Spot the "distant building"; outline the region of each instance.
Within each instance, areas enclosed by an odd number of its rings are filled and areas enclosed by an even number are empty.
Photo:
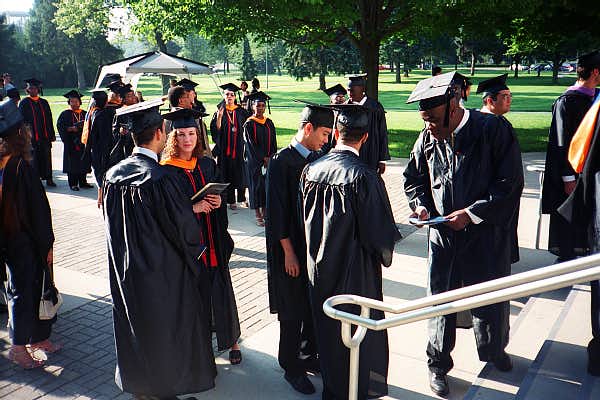
[[[11,24],[16,26],[17,28],[22,30],[24,27],[26,22],[29,18],[29,11],[6,11],[1,13],[6,16],[6,22],[9,26]]]

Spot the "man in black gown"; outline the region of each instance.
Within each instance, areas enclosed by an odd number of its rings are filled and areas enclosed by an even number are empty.
[[[382,105],[376,100],[367,97],[365,91],[367,75],[354,75],[349,77],[348,88],[349,97],[348,104],[355,104],[362,105],[369,109],[369,121],[367,131],[369,134],[366,143],[361,147],[360,154],[360,158],[368,165],[382,175],[385,170],[385,161],[390,159],[388,144],[388,134],[385,116],[385,112]]]
[[[567,261],[587,252],[586,231],[569,223],[556,211],[560,206],[574,190],[577,180],[577,176],[567,160],[567,153],[573,136],[584,116],[592,104],[594,97],[598,92],[596,88],[600,83],[600,53],[595,52],[579,57],[578,62],[577,73],[578,79],[576,83],[565,91],[553,104],[552,120],[549,132],[542,197],[542,212],[550,215],[550,220],[548,246],[549,251],[558,257],[557,262]]]
[[[520,151],[514,130],[504,118],[459,107],[460,100],[464,93],[466,78],[454,72],[450,72],[420,81],[407,102],[419,101],[419,112],[426,125],[414,145],[404,174],[405,180],[404,189],[414,216],[422,220],[439,216],[447,216],[447,223],[430,226],[429,231],[429,295],[510,275],[512,235],[512,222],[523,187],[523,175]],[[479,357],[483,361],[492,361],[498,370],[507,371],[512,368],[511,360],[504,350],[509,340],[509,302],[504,302],[471,310]],[[431,389],[441,397],[449,392],[446,376],[453,366],[451,354],[455,344],[456,314],[429,319],[429,341],[427,350]]]
[[[349,350],[342,342],[339,322],[325,315],[322,308],[323,302],[331,296],[342,294],[353,294],[382,300],[382,265],[390,267],[395,244],[401,237],[396,227],[388,197],[383,181],[376,171],[360,159],[359,150],[368,139],[369,114],[367,108],[357,105],[335,105],[339,110],[335,127],[336,147],[326,155],[308,165],[303,172],[300,181],[302,212],[306,238],[309,289],[323,379],[323,399],[348,399]],[[361,345],[358,390],[358,399],[381,397],[387,394],[388,344],[386,331],[369,331]],[[372,311],[371,317],[377,319],[385,318],[383,312]],[[359,307],[347,307],[348,311],[359,313]]]
[[[327,108],[309,105],[303,108],[299,129],[291,144],[277,152],[271,159],[268,165],[266,177],[266,212],[265,216],[266,230],[269,297],[270,311],[278,315],[280,326],[280,336],[278,360],[285,373],[284,378],[299,392],[309,394],[314,392],[315,388],[306,376],[306,369],[315,367],[306,364],[317,362],[312,319],[308,294],[308,282],[306,266],[306,243],[298,207],[298,186],[302,170],[324,144],[328,142],[333,124],[333,112]],[[312,347],[308,361],[301,361],[299,357],[300,347],[303,336],[307,338]]]
[[[200,241],[199,226],[193,214],[191,200],[182,191],[176,177],[157,163],[157,156],[163,149],[166,139],[163,129],[163,121],[156,107],[147,109],[148,105],[156,106],[156,102],[145,102],[133,107],[140,111],[131,111],[131,132],[136,145],[131,156],[116,165],[107,172],[104,184],[104,211],[109,253],[109,268],[117,358],[116,383],[122,390],[136,395],[155,396],[161,399],[176,399],[176,395],[199,392],[213,387],[216,374],[209,323],[210,317],[207,294],[198,290],[200,283],[208,280],[206,269],[200,260],[202,248]]]

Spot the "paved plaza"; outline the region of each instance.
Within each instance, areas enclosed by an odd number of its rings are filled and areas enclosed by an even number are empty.
[[[56,181],[59,187],[48,191],[52,211],[55,236],[55,273],[57,286],[63,294],[65,302],[53,331],[53,339],[63,344],[64,349],[50,357],[45,368],[25,372],[8,361],[9,340],[6,330],[6,314],[0,316],[0,399],[22,400],[37,399],[130,399],[130,395],[121,393],[114,382],[115,359],[105,238],[102,217],[96,206],[96,189],[71,192],[68,188],[65,175],[56,170],[61,164],[62,146],[58,142],[53,150]],[[216,353],[219,373],[215,389],[195,396],[200,399],[318,399],[321,395],[303,396],[293,391],[283,379],[283,373],[277,363],[278,323],[268,308],[267,279],[264,229],[254,225],[254,211],[244,208],[229,212],[230,231],[235,241],[235,248],[230,267],[241,322],[243,362],[238,366],[229,365],[226,353]],[[388,163],[388,170],[384,176],[396,221],[404,239],[397,244],[393,266],[384,271],[384,292],[388,301],[398,302],[424,297],[426,284],[426,232],[405,224],[409,213],[402,186],[402,170],[406,160],[394,159]],[[436,398],[428,391],[425,362],[426,326],[421,322],[390,331],[390,398],[408,398],[423,399]],[[523,259],[518,268],[526,269],[549,264],[553,259],[546,252],[534,249],[538,189],[537,176],[527,172],[526,187],[522,200],[520,235]],[[450,374],[453,398],[461,398],[484,366],[475,356],[472,332],[459,332],[455,358],[457,366]],[[543,154],[524,155],[526,165],[543,160]],[[320,377],[310,377],[320,391]]]

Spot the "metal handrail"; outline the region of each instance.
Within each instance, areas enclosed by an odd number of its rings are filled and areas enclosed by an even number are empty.
[[[561,288],[584,282],[600,279],[600,254],[598,254],[571,261],[482,283],[411,301],[397,305],[390,305],[381,301],[354,295],[339,295],[328,298],[323,305],[324,312],[330,317],[341,321],[342,341],[350,349],[349,400],[357,399],[359,355],[360,345],[366,334],[367,328],[378,331],[438,316],[445,315]],[[368,318],[371,308],[399,315],[379,320]],[[344,304],[352,304],[361,306],[361,316],[340,310],[333,307]],[[353,337],[350,334],[352,325],[358,325]]]

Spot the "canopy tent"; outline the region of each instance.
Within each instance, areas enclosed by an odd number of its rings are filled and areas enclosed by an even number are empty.
[[[123,82],[131,84],[135,88],[141,75],[147,73],[181,76],[189,76],[192,74],[207,74],[211,75],[215,72],[209,65],[158,51],[136,55],[100,67],[96,82],[95,88],[105,87],[108,83],[105,78],[109,74],[120,74],[123,78]]]

